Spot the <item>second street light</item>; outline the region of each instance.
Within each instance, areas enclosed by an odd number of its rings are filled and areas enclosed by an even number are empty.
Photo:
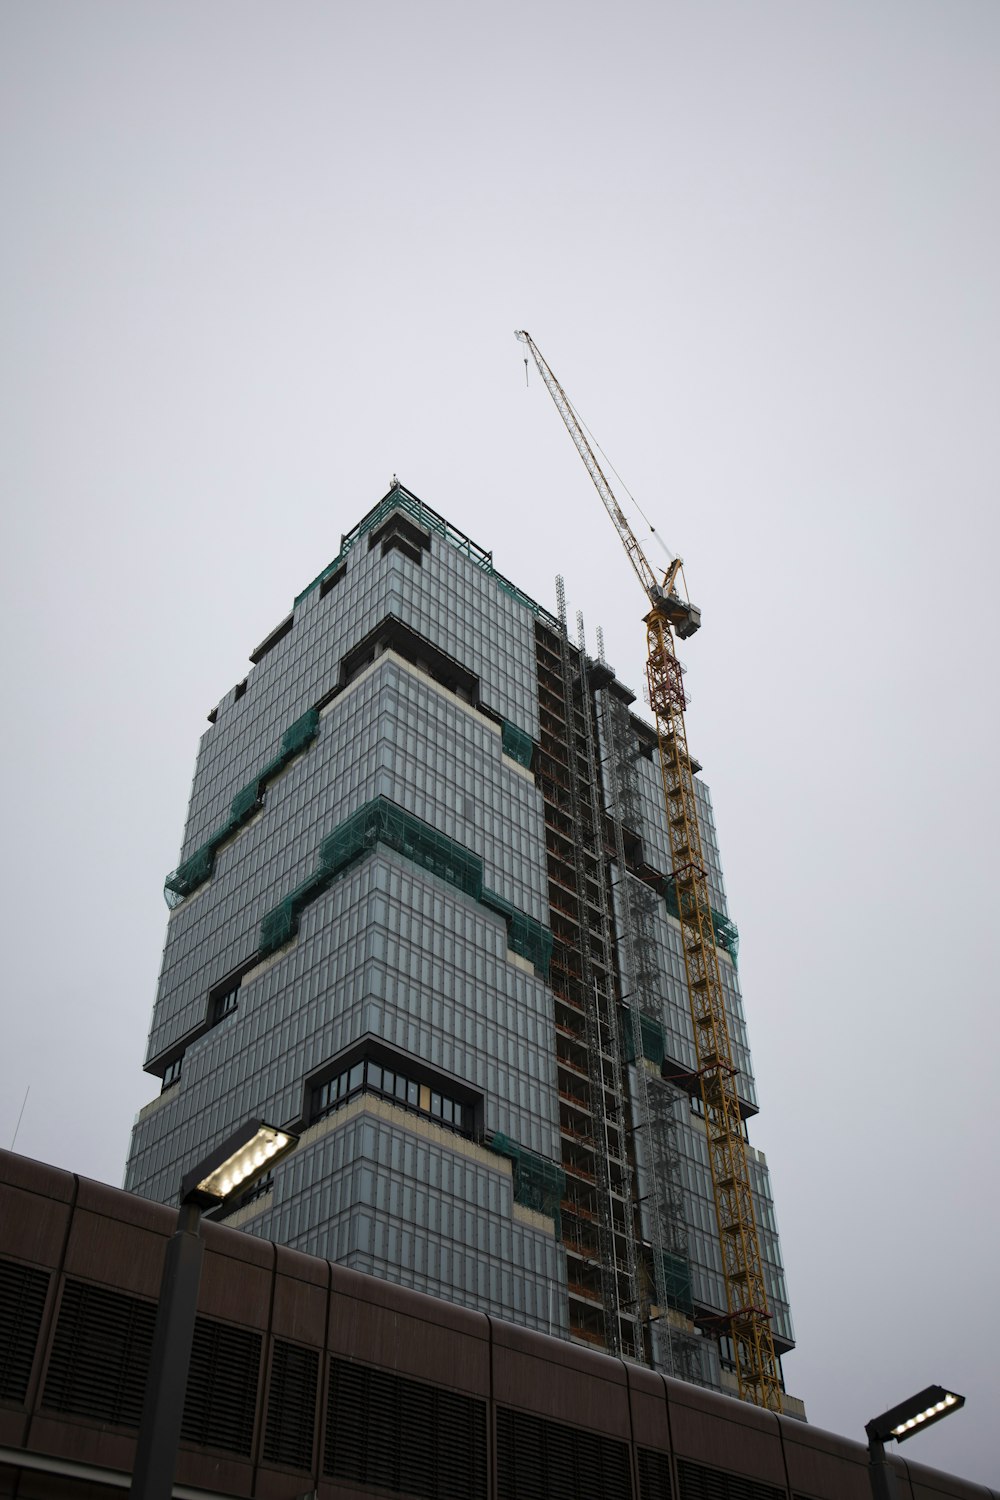
[[[895,1482],[893,1473],[886,1463],[884,1443],[891,1440],[901,1443],[918,1432],[958,1410],[965,1402],[965,1398],[938,1385],[932,1385],[868,1422],[865,1429],[869,1442],[869,1470],[874,1500],[894,1500]]]
[[[180,1187],[180,1207],[177,1230],[167,1246],[131,1487],[131,1500],[170,1500],[183,1415],[188,1369],[191,1355],[204,1246],[199,1230],[203,1209],[219,1206],[235,1193],[244,1191],[295,1148],[298,1138],[259,1121],[249,1121],[186,1175]]]

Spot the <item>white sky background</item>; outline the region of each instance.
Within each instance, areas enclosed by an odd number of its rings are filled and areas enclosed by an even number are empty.
[[[7,3],[0,15],[3,558],[5,1003],[0,1068],[0,1144],[9,1145],[28,1084],[18,1151],[120,1183],[132,1114],[156,1089],[140,1068],[166,920],[161,880],[176,863],[194,755],[206,712],[247,669],[247,658],[393,475],[490,549],[499,568],[552,609],[557,571],[622,678],[641,687],[643,596],[560,420],[511,333],[526,326],[668,544],[681,551],[705,625],[687,646],[690,740],[713,790],[763,1109],[751,1133],[771,1164],[799,1346],[785,1373],[816,1423],[861,1438],[864,1420],[933,1380],[965,1392],[968,1407],[901,1453],[998,1486],[996,999],[998,397],[1000,389],[1000,9],[992,0],[577,4],[43,3]]]

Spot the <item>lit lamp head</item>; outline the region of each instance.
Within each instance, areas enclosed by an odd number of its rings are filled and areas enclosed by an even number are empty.
[[[933,1385],[866,1424],[868,1436],[882,1442],[893,1440],[901,1442],[957,1410],[965,1404],[965,1398],[938,1385]]]
[[[298,1137],[256,1120],[247,1122],[183,1178],[180,1191],[181,1204],[196,1204],[202,1208],[215,1207],[236,1192],[245,1190],[293,1150],[298,1142]]]

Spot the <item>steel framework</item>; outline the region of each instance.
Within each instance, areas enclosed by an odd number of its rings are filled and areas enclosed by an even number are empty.
[[[776,1357],[727,1022],[684,718],[683,669],[675,651],[674,632],[683,639],[699,628],[700,612],[675,592],[681,559],[675,559],[661,583],[635,537],[566,394],[527,331],[519,330],[516,338],[525,343],[605,506],[651,606],[645,618],[647,633],[647,679],[650,703],[656,722],[660,766],[671,853],[671,875],[676,891],[706,1133],[727,1302],[727,1324],[733,1342],[741,1397],[765,1408],[782,1411],[780,1374]]]
[[[624,1023],[631,1031],[633,1130],[639,1203],[648,1243],[649,1270],[653,1293],[644,1310],[652,1340],[657,1337],[661,1350],[660,1364],[670,1373],[698,1382],[702,1380],[701,1354],[697,1338],[671,1325],[670,1312],[673,1302],[666,1273],[666,1255],[687,1265],[688,1249],[683,1212],[675,1105],[683,1095],[669,1083],[650,1074],[643,1057],[642,1016],[659,1022],[661,1013],[652,918],[658,899],[653,890],[628,872],[624,827],[637,830],[641,822],[634,761],[634,737],[630,732],[627,709],[604,687],[595,694],[605,797],[612,824],[617,872],[616,892]],[[653,1302],[659,1327],[654,1330]],[[643,1181],[639,1184],[640,1163]]]

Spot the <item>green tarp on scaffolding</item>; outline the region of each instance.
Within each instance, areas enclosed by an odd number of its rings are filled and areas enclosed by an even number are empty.
[[[530,769],[532,762],[534,746],[530,736],[516,725],[505,719],[502,723],[502,745],[503,753],[525,768]]]
[[[317,735],[320,717],[319,712],[314,707],[301,716],[284,732],[279,753],[260,771],[259,780],[263,785],[270,782],[289,764],[294,757],[307,747]]]
[[[169,907],[173,908],[208,880],[213,873],[215,856],[220,846],[246,823],[258,809],[266,786],[293,758],[310,744],[318,732],[319,714],[316,709],[309,709],[284,732],[281,751],[262,771],[233,798],[227,820],[186,860],[165,879],[164,896]]]
[[[507,939],[509,948],[532,963],[543,977],[548,978],[553,947],[553,934],[548,927],[515,908],[497,893],[484,888],[480,899],[483,904],[503,917],[507,925]]]
[[[519,911],[515,911],[508,925],[508,943],[511,950],[530,961],[544,977],[548,979],[553,945],[553,934],[547,926]]]
[[[664,1029],[661,1023],[655,1019],[640,1013],[639,1020],[642,1055],[658,1067],[662,1066],[665,1055],[665,1040]],[[629,1062],[635,1062],[634,1028],[630,1021],[625,1028],[625,1041],[626,1055]]]
[[[380,842],[479,901],[482,897],[482,862],[475,854],[384,797],[378,797],[366,804],[336,829],[320,846],[320,858],[324,867],[336,873]]]
[[[667,1251],[660,1251],[660,1257],[663,1280],[663,1285],[668,1307],[690,1314],[693,1310],[693,1297],[690,1264],[685,1258]]]
[[[715,942],[727,952],[735,965],[738,959],[739,935],[736,924],[712,907],[711,913]],[[680,911],[673,879],[668,876],[663,879],[661,891],[667,908],[671,915],[680,920]]]
[[[526,1149],[501,1132],[495,1132],[489,1145],[494,1152],[512,1161],[514,1169],[514,1201],[554,1219],[556,1235],[561,1234],[561,1218],[560,1205],[565,1192],[565,1175],[561,1167],[552,1161]]]
[[[169,907],[173,908],[189,895],[209,878],[212,873],[217,842],[214,838],[201,846],[174,871],[167,875],[164,886],[164,895]]]
[[[551,930],[483,887],[481,858],[381,795],[365,804],[320,843],[318,871],[267,914],[261,924],[260,953],[265,956],[292,939],[298,931],[298,913],[340,873],[381,843],[442,879],[504,918],[509,948],[531,961],[544,977],[548,977],[553,941]]]
[[[233,827],[240,826],[255,812],[260,803],[260,783],[258,778],[238,792],[232,801],[230,811],[229,826]]]
[[[260,928],[259,953],[264,958],[283,946],[297,934],[299,914],[329,886],[334,878],[334,873],[322,868],[315,872],[285,897],[278,905],[265,915]]]
[[[282,741],[282,753],[290,758],[308,746],[317,734],[320,716],[318,709],[312,708],[295,721],[284,733]]]

